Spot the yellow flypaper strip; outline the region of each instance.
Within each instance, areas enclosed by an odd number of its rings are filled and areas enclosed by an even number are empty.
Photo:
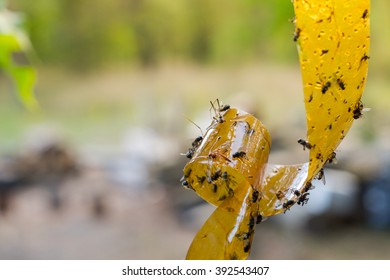
[[[184,167],[183,185],[192,189],[205,200],[217,207],[195,237],[187,253],[187,259],[246,259],[249,255],[256,224],[262,221],[267,217],[284,212],[296,203],[306,204],[312,179],[319,174],[326,163],[333,160],[335,150],[347,133],[355,119],[361,117],[363,106],[360,99],[365,85],[368,67],[370,34],[369,29],[370,4],[368,0],[357,1],[295,0],[294,5],[296,17],[295,23],[296,27],[294,39],[298,44],[300,62],[304,87],[304,97],[307,119],[307,139],[299,141],[310,153],[308,163],[293,165],[271,165],[267,163],[270,150],[271,138],[265,126],[253,116],[245,112],[216,103],[212,104],[215,114],[214,118],[205,135],[196,139],[186,155],[192,160]]]
[[[229,107],[224,113],[218,111],[215,118],[198,147],[198,142],[194,140],[190,162],[185,166],[183,179],[184,185],[194,190],[197,194],[217,208],[203,226],[194,239],[187,254],[187,259],[246,259],[249,254],[256,223],[261,221],[258,202],[262,199],[261,187],[270,149],[270,136],[263,124],[252,115]]]
[[[365,86],[368,66],[370,39],[369,21],[370,11],[370,0],[295,0],[294,5],[296,20],[295,40],[297,41],[302,75],[307,119],[307,141],[310,146],[310,157],[309,176],[318,172],[327,160],[331,158],[334,151],[348,132],[354,120],[361,117],[363,106],[360,100]]]

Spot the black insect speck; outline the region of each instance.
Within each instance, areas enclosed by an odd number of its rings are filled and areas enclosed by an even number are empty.
[[[242,151],[238,151],[240,152],[236,152],[231,156],[234,158],[242,158],[246,157],[246,152]]]
[[[325,49],[323,50],[322,51],[321,55],[327,54],[329,51],[330,50]]]
[[[323,86],[321,90],[322,94],[325,94],[328,90],[331,85],[331,84],[328,80]]]
[[[362,19],[366,19],[368,16],[368,10],[367,9],[363,12]]]
[[[299,138],[298,143],[302,145],[304,150],[306,149],[304,148],[311,149],[312,147],[312,145],[308,142],[302,139],[300,139]]]
[[[296,32],[295,32],[293,40],[294,40],[295,43],[298,39],[300,35],[301,31],[301,29],[299,28],[297,28]]]
[[[345,90],[345,84],[341,79],[337,79],[337,82],[341,90]]]

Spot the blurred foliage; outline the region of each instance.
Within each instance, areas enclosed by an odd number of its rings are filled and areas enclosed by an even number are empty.
[[[291,2],[286,0],[265,1],[261,0],[232,1],[216,0],[183,0],[179,1],[157,0],[120,0],[116,1],[100,0],[93,1],[81,0],[38,0],[34,1],[24,0],[13,0],[9,2],[12,8],[24,11],[28,16],[28,25],[33,43],[40,58],[50,64],[62,64],[76,68],[83,69],[115,63],[134,63],[146,66],[153,65],[165,60],[179,59],[204,63],[239,62],[261,57],[274,60],[296,60],[296,51],[292,42],[293,26],[287,20],[293,18],[293,8]]]
[[[293,19],[293,6],[290,0],[275,0],[271,1],[259,0],[182,0],[178,1],[160,0],[97,0],[93,1],[83,0],[8,0],[10,9],[23,11],[26,15],[27,25],[33,44],[40,59],[46,65],[60,65],[82,70],[115,64],[152,66],[164,61],[181,60],[212,64],[231,63],[236,64],[256,60],[266,60],[274,62],[297,62],[297,55],[293,39],[294,26],[288,21]],[[390,21],[387,12],[390,8],[390,2],[386,0],[378,0],[372,2],[372,35],[373,41],[372,52],[382,59],[371,60],[371,69],[378,67],[382,70],[387,70],[390,54],[387,50],[387,41],[390,36],[389,29],[383,28]]]
[[[26,56],[26,52],[29,46],[29,41],[21,26],[22,19],[19,14],[9,11],[5,6],[5,1],[0,1],[0,69],[12,79],[15,84],[16,89],[22,102],[30,109],[36,108],[37,104],[33,93],[33,89],[36,79],[36,74],[34,68],[30,65]]]

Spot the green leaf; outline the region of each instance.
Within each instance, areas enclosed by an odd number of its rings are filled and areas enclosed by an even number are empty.
[[[0,1],[0,69],[11,78],[15,85],[16,91],[20,100],[28,109],[33,110],[39,107],[34,95],[34,88],[36,81],[36,70],[31,66],[26,58],[26,53],[28,45],[27,36],[20,27],[20,21],[18,15],[4,8],[4,1]],[[19,56],[24,58],[21,60],[16,58]]]

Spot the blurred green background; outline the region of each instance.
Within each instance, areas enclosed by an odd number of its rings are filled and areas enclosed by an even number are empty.
[[[77,0],[8,0],[9,9],[23,14],[25,28],[30,36],[32,47],[28,55],[38,72],[36,95],[41,107],[39,112],[27,112],[12,93],[14,87],[7,77],[0,76],[0,154],[10,156],[35,154],[30,150],[54,139],[67,145],[83,168],[82,175],[61,186],[60,195],[71,206],[54,213],[37,203],[30,207],[31,197],[44,200],[35,190],[21,188],[27,195],[14,198],[16,207],[0,217],[0,258],[184,258],[187,248],[199,225],[185,227],[175,219],[178,209],[174,207],[184,191],[190,200],[197,195],[181,189],[179,181],[185,161],[180,155],[200,132],[186,118],[190,118],[204,129],[210,121],[209,101],[219,98],[224,102],[256,114],[270,130],[274,145],[271,161],[275,163],[295,163],[307,160],[307,156],[296,143],[296,139],[304,137],[306,132],[298,56],[293,38],[293,6],[290,0],[230,0],[183,0],[179,1],[157,0]],[[388,49],[390,35],[389,0],[372,1],[371,22],[372,37],[368,81],[362,101],[373,109],[356,123],[340,149],[338,167],[363,176],[362,180],[370,180],[387,162],[390,119],[387,113],[390,107],[389,89],[390,53]],[[290,242],[297,236],[283,237],[286,243],[279,244],[275,241],[273,253],[253,253],[255,258],[389,258],[376,243],[359,255],[352,240],[349,250],[329,251],[329,245],[351,234],[348,230],[341,238],[321,239],[325,246],[309,250],[301,240],[291,247]],[[107,217],[97,222],[84,213],[100,213],[99,207],[106,209]],[[361,242],[370,242],[378,237],[363,230]],[[40,218],[35,222],[24,222],[34,210]],[[156,224],[162,229],[158,239],[153,236]],[[96,244],[109,243],[112,249],[105,251]],[[168,222],[158,220],[162,208]],[[312,247],[318,235],[309,235]],[[78,244],[87,244],[85,251],[78,250]],[[380,230],[381,242],[389,237]],[[135,180],[128,173],[139,173]],[[271,239],[274,233],[271,229],[267,238]]]
[[[72,126],[72,134],[82,134],[88,130],[86,111],[91,118],[112,123],[110,119],[117,116],[118,121],[148,117],[139,114],[136,108],[128,107],[140,102],[150,102],[130,89],[122,95],[117,91],[106,94],[93,87],[106,76],[120,80],[120,76],[129,71],[135,75],[128,75],[127,82],[137,75],[145,77],[168,71],[189,72],[184,76],[202,79],[198,74],[212,72],[204,75],[213,82],[212,75],[234,75],[247,71],[260,79],[261,71],[269,72],[278,67],[299,75],[298,57],[293,38],[293,8],[291,3],[285,0],[267,1],[256,0],[240,1],[222,1],[190,0],[170,2],[162,0],[129,1],[54,1],[44,0],[30,1],[14,0],[8,2],[9,9],[23,11],[25,27],[30,35],[33,48],[29,54],[31,60],[39,71],[37,94],[45,112],[53,119]],[[387,50],[389,19],[385,16],[389,5],[386,1],[373,1],[372,6],[372,43],[368,89],[372,93],[364,97],[370,107],[375,106],[377,113],[389,104],[386,92],[390,54]],[[151,76],[149,86],[156,86],[149,91],[158,104],[165,101],[163,95],[183,90],[194,106],[183,106],[186,111],[206,105],[204,101],[193,101],[193,94],[204,94],[206,101],[224,95],[233,95],[234,91],[248,91],[253,89],[248,85],[241,86],[241,80],[228,86],[223,82],[215,85],[223,87],[207,93],[206,82],[178,90],[180,81],[166,81],[172,84],[172,89],[162,86]],[[25,115],[7,94],[1,94],[2,118],[8,119],[4,133],[10,141],[1,138],[2,150],[15,142],[20,125],[29,123],[38,116]],[[90,87],[79,93],[74,92],[70,85],[79,83],[90,78]],[[262,99],[258,97],[259,93],[270,90],[263,85],[251,92],[252,98]],[[79,105],[72,104],[72,116],[68,116],[68,103],[62,98],[71,100]],[[130,104],[115,102],[115,98],[126,98]],[[280,87],[281,78],[269,87]],[[278,119],[274,113],[271,122]],[[297,88],[293,99],[300,93]],[[119,87],[121,82],[111,81]],[[9,84],[5,90],[13,90]],[[101,100],[109,97],[112,101]]]
[[[209,64],[247,62],[254,59],[267,58],[272,61],[294,61],[295,51],[290,46],[290,37],[285,35],[291,33],[292,26],[288,24],[288,19],[293,19],[292,5],[283,0],[269,1],[250,0],[246,1],[222,1],[188,0],[171,2],[162,0],[130,1],[80,1],[57,1],[40,0],[34,1],[13,1],[15,9],[25,11],[28,18],[27,26],[38,55],[48,64],[66,66],[81,70],[117,64],[134,64],[142,66],[154,66],[162,62],[174,59]]]

